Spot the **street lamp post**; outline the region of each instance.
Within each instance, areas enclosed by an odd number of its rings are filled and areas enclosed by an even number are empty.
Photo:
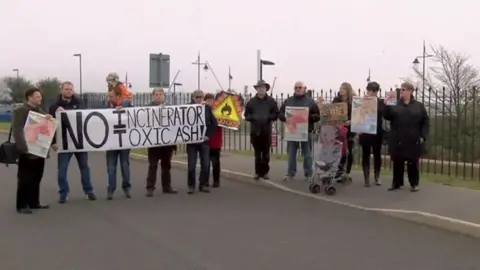
[[[83,84],[82,79],[82,54],[80,53],[78,53],[73,55],[74,57],[78,57],[79,59],[79,81],[80,95],[82,98],[83,91],[82,82]]]
[[[184,84],[175,82],[173,85],[173,98],[174,104],[172,105],[176,105],[177,101],[176,103],[176,86],[181,86]]]
[[[426,58],[434,57],[432,56],[434,55],[427,54],[426,48],[425,41],[423,41],[423,51],[422,56],[418,56],[414,59],[413,64],[418,66],[419,62],[418,58],[422,58],[422,91],[426,90],[425,89],[426,79],[425,80],[426,74]]]
[[[276,64],[275,63],[271,61],[267,60],[260,59],[260,68],[259,73],[260,73],[259,77],[260,75],[260,80],[264,79],[263,78],[263,67],[264,65],[268,65],[272,66]]]
[[[204,67],[202,68],[206,71],[210,70],[209,69],[208,64],[207,62],[203,63],[201,61],[200,52],[198,52],[197,61],[192,63],[192,65],[197,65],[197,90],[200,90],[201,82],[201,68],[202,64]]]

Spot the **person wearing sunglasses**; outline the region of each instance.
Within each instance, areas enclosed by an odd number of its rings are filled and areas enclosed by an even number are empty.
[[[411,191],[415,192],[419,190],[419,160],[421,156],[425,141],[427,140],[429,132],[429,118],[425,106],[414,98],[414,86],[410,83],[406,82],[401,84],[400,91],[400,98],[396,105],[390,106],[385,106],[384,115],[384,119],[390,121],[389,149],[392,162],[393,162],[393,177],[392,186],[388,189],[392,191],[400,189],[404,184],[404,176],[405,162],[407,165],[407,175],[411,187]],[[385,104],[388,104],[389,96],[385,100]]]

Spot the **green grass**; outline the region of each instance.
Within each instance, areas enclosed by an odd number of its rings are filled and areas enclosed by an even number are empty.
[[[422,172],[421,175],[421,181],[424,181],[443,185],[448,186],[465,188],[475,190],[480,190],[480,181],[472,180],[474,179],[464,178],[460,176],[452,176]],[[385,180],[389,180],[392,175],[392,171],[390,168],[383,166],[381,174]],[[226,151],[230,153],[244,156],[253,157],[253,151],[249,150],[237,151]],[[271,158],[275,160],[279,160],[286,161],[288,157],[284,154],[272,153]],[[146,149],[136,149],[132,152],[139,154],[146,155]],[[357,173],[361,173],[361,168],[358,166],[354,166],[353,171]],[[183,152],[181,147],[179,150],[180,153]],[[303,160],[300,156],[299,161]]]
[[[0,130],[8,130],[10,127],[10,122],[0,122]]]

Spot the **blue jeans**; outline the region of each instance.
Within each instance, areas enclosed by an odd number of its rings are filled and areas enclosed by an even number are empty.
[[[107,187],[109,193],[113,193],[116,189],[117,183],[117,167],[118,161],[120,158],[120,168],[122,176],[122,189],[128,189],[131,187],[130,180],[130,162],[129,158],[130,150],[128,149],[126,150],[112,150],[106,152],[107,167],[108,181],[108,189]]]
[[[312,133],[308,133],[308,142],[303,142],[287,141],[288,166],[287,171],[287,176],[291,177],[295,176],[297,168],[297,153],[300,148],[303,156],[303,165],[304,173],[305,177],[312,177],[313,173],[313,169],[312,142]]]
[[[69,163],[73,155],[76,157],[80,172],[81,178],[82,187],[85,194],[89,194],[93,192],[93,189],[91,181],[90,171],[88,163],[88,154],[85,152],[77,152],[75,153],[59,153],[58,157],[57,178],[60,196],[65,197],[67,196],[70,190],[67,178],[68,169]]]
[[[207,143],[189,144],[188,143],[186,147],[187,153],[188,172],[187,181],[189,187],[195,187],[195,180],[197,160],[198,156],[200,157],[200,163],[201,167],[200,171],[199,184],[200,186],[204,186],[208,183],[210,159],[210,153],[209,155],[210,148],[208,142]]]

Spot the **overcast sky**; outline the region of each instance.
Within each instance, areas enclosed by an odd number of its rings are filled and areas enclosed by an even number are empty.
[[[72,54],[83,53],[83,91],[106,91],[105,77],[110,72],[117,72],[123,80],[126,71],[134,92],[149,91],[148,83],[149,53],[163,52],[171,55],[171,76],[181,69],[177,81],[183,84],[182,91],[191,91],[197,87],[196,66],[192,65],[200,49],[202,60],[209,61],[224,88],[228,88],[228,67],[231,66],[234,89],[243,91],[243,85],[253,85],[257,79],[256,50],[261,49],[263,58],[274,61],[277,65],[264,68],[264,79],[270,82],[277,76],[275,92],[290,93],[295,80],[303,80],[310,89],[330,88],[337,89],[343,81],[351,82],[355,88],[364,88],[369,67],[372,72],[372,79],[377,81],[385,88],[399,84],[399,78],[411,74],[412,60],[422,53],[422,39],[429,44],[441,44],[450,49],[469,53],[473,64],[480,66],[480,39],[478,35],[480,2],[472,0],[445,1],[417,0],[388,1],[384,0],[276,0],[248,0],[236,1],[214,0],[181,0],[169,1],[145,0],[0,0],[0,76],[15,75],[12,69],[18,68],[23,76],[35,80],[48,76],[56,76],[63,80],[71,80],[79,87],[78,60]],[[211,73],[202,71],[202,90],[213,91],[219,88]]]

